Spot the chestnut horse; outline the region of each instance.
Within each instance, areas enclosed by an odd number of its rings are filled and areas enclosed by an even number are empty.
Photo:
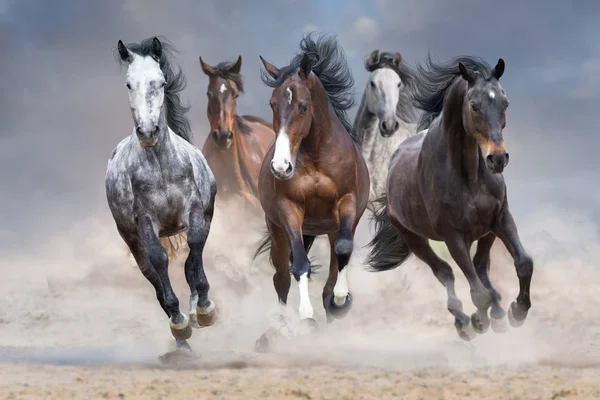
[[[253,211],[260,210],[260,205],[258,199],[258,174],[269,143],[275,138],[275,133],[269,123],[255,116],[238,116],[237,111],[237,98],[245,90],[240,72],[242,63],[241,55],[236,62],[222,62],[214,67],[206,63],[199,57],[200,64],[203,71],[209,78],[207,93],[208,99],[207,112],[210,125],[210,133],[205,142],[202,150],[216,179],[218,188],[217,199],[228,200],[236,198],[241,198],[245,207]]]
[[[506,313],[500,304],[500,295],[492,285],[489,274],[491,248],[496,238],[500,238],[513,258],[520,286],[519,295],[509,308],[508,319],[513,327],[521,326],[531,306],[530,287],[534,263],[522,247],[515,222],[509,210],[506,187],[502,173],[509,160],[503,138],[508,98],[499,81],[505,71],[505,63],[501,58],[493,69],[481,59],[463,56],[447,63],[434,63],[430,58],[426,67],[418,66],[419,80],[418,92],[415,98],[419,108],[424,111],[419,129],[429,129],[401,142],[391,159],[385,195],[380,200],[380,207],[375,213],[377,231],[371,243],[370,267],[379,272],[395,268],[404,262],[412,253],[429,265],[435,276],[447,289],[447,308],[455,316],[455,326],[460,337],[468,341],[477,333],[484,333],[490,325],[488,310],[491,306],[491,325],[495,332],[506,330]],[[455,293],[454,276],[451,266],[434,253],[427,239],[444,241],[452,257],[465,275],[470,287],[472,300],[478,311],[469,318],[463,311],[462,304]],[[472,260],[469,251],[476,240],[477,248]]]
[[[265,213],[268,234],[257,250],[256,256],[270,247],[270,257],[275,269],[273,281],[280,303],[286,305],[291,282],[290,269],[298,284],[300,299],[299,313],[302,321],[315,328],[313,309],[309,298],[308,283],[311,273],[311,266],[307,253],[317,235],[328,235],[331,249],[329,275],[322,294],[323,303],[329,323],[334,318],[343,318],[351,308],[352,298],[348,288],[346,267],[352,254],[355,229],[367,206],[370,182],[366,164],[359,151],[346,112],[353,104],[352,86],[353,82],[344,54],[334,37],[320,36],[316,41],[308,34],[300,43],[300,53],[294,57],[289,65],[280,69],[261,58],[266,71],[262,75],[263,82],[274,89],[269,103],[273,113],[273,125],[277,134],[275,143],[270,145],[260,171],[259,182],[260,201]]]

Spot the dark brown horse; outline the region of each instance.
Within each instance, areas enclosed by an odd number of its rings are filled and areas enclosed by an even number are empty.
[[[380,207],[375,214],[377,232],[371,243],[370,266],[377,271],[391,270],[403,263],[411,253],[428,264],[436,277],[447,289],[449,310],[455,317],[455,326],[460,336],[468,341],[475,336],[472,328],[479,333],[485,332],[489,326],[488,309],[491,305],[492,327],[496,332],[505,330],[505,312],[500,304],[500,295],[491,284],[489,274],[491,248],[496,238],[500,238],[513,257],[520,284],[520,293],[509,309],[509,320],[512,326],[521,326],[531,305],[529,294],[534,262],[526,253],[520,241],[516,225],[509,210],[506,188],[502,173],[509,160],[502,134],[506,123],[507,96],[499,81],[505,69],[505,63],[501,58],[494,68],[478,58],[462,57],[445,64],[437,64],[429,59],[426,67],[418,66],[419,82],[416,99],[418,107],[424,111],[419,129],[429,129],[401,143],[391,160],[385,196],[380,201]],[[470,286],[472,300],[478,310],[469,318],[463,311],[462,304],[455,292],[454,277],[451,267],[433,252],[427,239],[444,241],[451,255],[466,276]],[[471,261],[469,250],[477,240],[476,254]]]
[[[252,211],[260,210],[260,205],[258,199],[258,174],[269,143],[275,138],[275,133],[269,123],[257,117],[248,115],[242,116],[237,114],[237,98],[244,90],[242,77],[240,73],[242,62],[240,55],[236,62],[222,62],[215,66],[208,65],[199,57],[201,67],[203,71],[209,78],[207,93],[208,99],[207,112],[211,130],[204,144],[202,151],[208,162],[216,178],[218,190],[217,197],[224,200],[242,199],[244,205]]]
[[[302,39],[300,46],[301,51],[288,66],[279,69],[261,58],[267,73],[263,73],[263,82],[274,89],[269,103],[273,111],[273,125],[277,134],[276,142],[269,147],[260,172],[259,183],[260,202],[265,212],[268,234],[256,254],[270,247],[271,260],[275,268],[273,281],[280,303],[286,304],[291,282],[290,269],[299,285],[300,301],[299,311],[301,320],[316,326],[308,292],[308,280],[312,271],[307,253],[317,235],[328,235],[331,248],[329,276],[323,290],[323,303],[328,321],[345,316],[351,307],[352,299],[348,287],[346,267],[352,254],[355,229],[367,205],[369,192],[369,177],[366,165],[356,146],[351,126],[346,117],[346,110],[353,105],[352,87],[353,81],[343,53],[334,37],[321,36],[316,41],[309,35]]]

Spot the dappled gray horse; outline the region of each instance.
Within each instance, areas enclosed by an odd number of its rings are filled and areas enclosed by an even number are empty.
[[[373,212],[373,202],[385,192],[385,188],[390,157],[400,143],[414,134],[416,130],[415,117],[415,109],[413,100],[417,82],[415,72],[403,62],[400,53],[391,53],[374,50],[365,62],[365,67],[370,73],[354,123],[354,130],[360,144],[362,154],[368,166],[371,182],[368,208]]]
[[[189,110],[180,103],[179,92],[185,88],[185,78],[180,70],[174,70],[170,63],[170,47],[155,37],[136,44],[125,45],[118,41],[118,53],[120,61],[127,66],[126,86],[134,124],[132,133],[120,142],[110,156],[105,181],[108,204],[120,235],[128,246],[142,272],[155,288],[158,301],[170,320],[171,331],[179,348],[189,349],[186,339],[192,336],[191,326],[211,326],[215,318],[215,303],[208,298],[209,285],[203,268],[203,251],[210,229],[216,192],[215,179],[201,151],[192,144],[190,125],[185,113]],[[185,264],[185,275],[191,291],[190,302],[190,318],[179,310],[179,302],[169,281],[167,252],[159,241],[160,237],[175,235],[187,231],[187,240],[190,251]]]

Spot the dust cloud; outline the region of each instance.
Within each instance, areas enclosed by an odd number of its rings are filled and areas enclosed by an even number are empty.
[[[566,214],[557,209],[545,208],[518,223],[524,245],[536,262],[532,286],[532,308],[524,326],[498,335],[491,330],[467,343],[457,337],[451,316],[445,308],[445,291],[425,264],[413,258],[403,266],[391,272],[375,273],[366,271],[363,262],[367,250],[363,247],[371,237],[368,212],[364,215],[357,233],[355,251],[349,267],[349,285],[354,298],[354,307],[344,320],[326,324],[321,298],[328,259],[328,241],[319,238],[310,254],[324,267],[314,274],[310,284],[311,298],[320,330],[310,335],[302,335],[279,341],[275,350],[278,362],[296,366],[303,364],[406,369],[426,367],[463,367],[540,365],[544,364],[600,366],[600,323],[598,318],[600,279],[598,264],[600,249],[596,227],[583,215]],[[173,343],[166,318],[159,306],[152,287],[128,258],[126,249],[110,219],[98,217],[77,222],[65,235],[55,237],[40,253],[3,254],[0,307],[1,361],[30,361],[54,364],[131,364],[158,365],[158,356],[172,349]],[[214,326],[194,331],[190,344],[205,366],[228,366],[238,362],[270,365],[273,356],[254,353],[254,343],[268,329],[282,319],[272,281],[273,270],[264,254],[253,261],[252,256],[265,228],[260,214],[251,218],[221,204],[217,209],[205,253],[205,268],[211,286],[210,293],[218,308],[218,320]],[[503,307],[508,307],[518,293],[518,283],[512,260],[499,240],[492,250],[491,280],[502,295]],[[187,250],[170,264],[170,274],[183,311],[187,312],[189,291],[182,272]],[[293,280],[286,315],[287,327],[294,333],[297,322],[298,290]],[[456,277],[457,292],[468,313],[474,311],[466,281],[459,269],[452,263]]]

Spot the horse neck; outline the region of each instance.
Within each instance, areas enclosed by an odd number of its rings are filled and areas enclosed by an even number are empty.
[[[448,99],[456,99],[452,101],[445,101],[442,117],[442,129],[447,145],[451,166],[462,175],[466,177],[469,182],[473,182],[477,180],[479,165],[479,151],[477,143],[475,139],[465,131],[463,120],[463,106],[467,88],[467,83],[461,79],[458,83],[455,83],[446,97]]]
[[[367,143],[371,142],[378,129],[377,122],[378,119],[376,115],[370,112],[367,106],[366,92],[367,88],[363,93],[362,99],[357,112],[354,123],[354,128],[363,149],[369,147]]]

